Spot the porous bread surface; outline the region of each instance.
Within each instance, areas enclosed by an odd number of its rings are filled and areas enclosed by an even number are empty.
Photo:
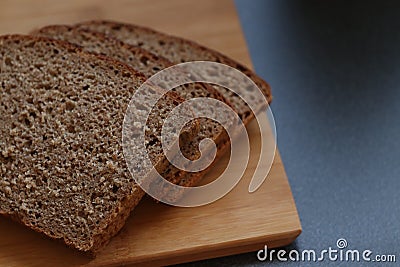
[[[90,21],[77,24],[76,27],[100,32],[129,44],[145,48],[155,54],[166,58],[172,62],[177,63],[200,60],[213,61],[225,64],[235,68],[241,71],[254,81],[264,94],[267,101],[271,103],[272,97],[270,87],[266,82],[249,69],[241,64],[229,58],[218,52],[200,45],[194,42],[181,38],[169,35],[144,27],[131,24],[127,24],[110,21],[99,20],[97,21]],[[241,118],[246,125],[252,119],[254,115],[248,105],[233,92],[221,86],[214,87],[230,102]],[[254,93],[249,89],[246,93],[256,104],[255,111],[258,112],[267,106],[265,99],[254,99]],[[232,86],[238,83],[234,80]]]
[[[143,195],[126,166],[122,150],[121,137],[122,127],[125,111],[134,92],[145,81],[145,77],[131,68],[112,59],[87,53],[72,44],[38,37],[14,35],[0,37],[0,184],[0,213],[11,217],[36,230],[56,239],[61,239],[67,244],[82,251],[96,251],[121,229],[130,212]],[[159,168],[164,162],[164,155],[159,153],[160,140],[150,132],[160,132],[160,126],[168,113],[183,100],[169,95],[160,101],[149,119],[148,129],[146,133],[146,145],[150,152],[150,156]],[[146,177],[149,167],[141,156],[147,151],[139,151],[132,159],[137,168],[135,175],[139,178]],[[144,104],[151,92],[142,96]],[[137,140],[132,140],[133,146]]]
[[[79,45],[86,51],[107,56],[114,58],[131,66],[138,71],[149,77],[159,71],[172,65],[172,63],[166,59],[150,52],[137,46],[128,45],[114,38],[107,38],[104,34],[97,32],[83,29],[79,29],[66,25],[50,25],[37,30],[31,33],[34,35],[65,41]]]
[[[34,34],[41,36],[68,41],[82,46],[84,50],[112,57],[117,59],[139,70],[149,77],[159,71],[172,65],[172,63],[162,57],[158,57],[141,48],[126,44],[112,38],[108,38],[100,33],[64,25],[52,25],[37,30]],[[199,120],[200,126],[200,130],[197,136],[188,143],[181,146],[182,152],[186,157],[193,160],[199,157],[198,147],[201,140],[205,138],[210,138],[216,143],[218,150],[223,145],[229,143],[229,139],[223,127],[211,119],[202,118]],[[182,96],[186,100],[197,97],[208,97],[216,99],[225,103],[230,104],[223,96],[210,86],[205,86],[202,84],[196,83],[178,87],[173,90]],[[184,176],[187,184],[190,180],[193,185],[205,172],[199,173],[192,176],[170,164],[169,164],[162,174],[164,178],[171,182],[186,185],[181,181]],[[228,122],[230,118],[226,115],[225,122]],[[217,106],[214,112],[218,112]]]

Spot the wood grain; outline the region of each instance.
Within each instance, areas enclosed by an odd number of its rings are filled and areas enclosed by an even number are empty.
[[[270,248],[290,244],[301,232],[301,226],[282,162],[278,153],[265,183],[255,193],[249,194],[247,188],[258,157],[257,149],[260,145],[260,136],[254,122],[248,128],[251,139],[251,160],[245,175],[237,187],[219,201],[206,206],[195,208],[176,208],[157,203],[149,199],[144,199],[134,212],[121,232],[95,259],[91,259],[4,218],[0,218],[0,266],[115,266],[123,264],[164,265],[222,256],[261,249],[266,243]],[[204,1],[164,0],[148,1],[143,0],[125,1],[92,0],[84,1],[75,0],[67,1],[23,1],[3,0],[0,4],[0,34],[11,33],[26,33],[34,28],[50,24],[65,24],[97,18],[105,18],[146,25],[162,31],[188,38],[218,50],[249,66],[251,64],[233,3],[229,0],[219,1],[208,0]],[[208,179],[225,167],[226,157],[213,170]]]

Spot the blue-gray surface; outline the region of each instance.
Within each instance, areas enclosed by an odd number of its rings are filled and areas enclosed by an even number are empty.
[[[395,254],[397,263],[380,264],[384,266],[397,266],[400,261],[400,100],[400,1],[290,1],[236,0],[237,8],[256,71],[272,85],[274,98],[272,106],[277,126],[278,144],[288,175],[303,227],[303,233],[294,244],[286,249],[313,249],[320,251],[329,247],[336,248],[336,239],[345,238],[349,244],[346,249],[371,250],[374,254]],[[188,264],[186,266],[251,266],[255,265],[280,266],[308,266],[313,264],[309,262],[259,262],[255,252]],[[342,261],[331,262],[327,259],[318,265],[367,266],[366,262],[351,263]],[[376,262],[367,265],[377,266]]]

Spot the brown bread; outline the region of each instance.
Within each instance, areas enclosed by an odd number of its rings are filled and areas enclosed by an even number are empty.
[[[0,213],[19,221],[29,227],[55,239],[60,239],[70,246],[86,252],[95,252],[105,245],[122,227],[131,211],[137,204],[144,194],[135,182],[128,170],[123,156],[121,140],[122,124],[127,106],[134,92],[145,81],[146,77],[124,64],[109,58],[84,52],[79,48],[69,43],[37,37],[17,35],[0,37],[0,193]],[[157,107],[149,118],[149,129],[146,133],[146,143],[152,160],[160,172],[168,166],[165,157],[160,151],[160,140],[152,132],[160,133],[160,128],[167,114],[183,100],[172,92],[158,102]],[[134,163],[138,165],[137,177],[142,178],[148,176],[148,167],[138,153]],[[186,135],[195,135],[195,125],[191,125],[186,128]]]
[[[80,23],[74,26],[84,29],[100,32],[117,39],[126,43],[144,48],[159,56],[166,58],[172,62],[177,63],[200,60],[220,62],[235,68],[241,71],[254,81],[264,94],[268,102],[271,102],[272,96],[270,87],[267,83],[248,68],[220,53],[189,40],[159,32],[152,29],[136,25],[102,20],[91,21]],[[236,94],[225,88],[216,86],[215,88],[230,102],[246,125],[254,116],[246,103],[239,98]],[[266,106],[266,101],[260,99],[256,108],[256,112],[263,110]],[[252,94],[250,90],[248,93],[251,98]]]
[[[268,103],[272,102],[272,96],[270,86],[261,78],[248,68],[243,65],[216,51],[208,48],[189,40],[159,32],[152,29],[136,25],[103,20],[97,20],[95,21],[89,21],[81,23],[75,25],[76,28],[89,30],[99,32],[128,44],[144,48],[159,56],[166,58],[175,64],[183,62],[194,61],[199,60],[219,62],[228,65],[241,71],[254,81],[256,85],[260,88],[267,101],[256,98],[252,91],[247,91],[248,96],[256,102],[257,106],[253,107],[258,112],[263,111]],[[248,105],[233,92],[221,86],[213,86],[231,105],[245,124],[247,124],[255,117]],[[186,173],[181,180],[180,185],[187,186],[192,186],[196,184],[212,166],[202,172],[192,173]],[[222,142],[218,144],[220,151],[216,156],[214,163],[221,157],[226,149],[229,148],[229,142]]]
[[[63,25],[52,25],[37,30],[32,34],[67,41],[82,46],[85,51],[101,54],[112,57],[127,64],[143,73],[148,77],[174,64],[162,57],[154,55],[148,51],[136,46],[129,45],[115,39],[107,37],[101,33],[95,32],[89,30],[79,29],[75,27]],[[191,159],[196,159],[198,156],[198,148],[199,142],[205,138],[210,138],[217,144],[217,148],[221,148],[217,156],[218,158],[222,152],[222,148],[229,144],[229,139],[225,131],[222,126],[212,120],[203,118],[199,120],[200,124],[200,130],[198,135],[188,144],[182,147],[182,151],[185,156]],[[211,97],[219,100],[229,105],[231,104],[219,93],[214,88],[210,86],[197,83],[178,87],[173,90],[184,98],[188,99],[196,97]],[[189,174],[177,168],[170,164],[162,174],[164,178],[171,182],[189,186],[195,184],[206,173],[204,172]]]

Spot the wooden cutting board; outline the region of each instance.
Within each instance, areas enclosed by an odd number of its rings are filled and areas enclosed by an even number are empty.
[[[253,194],[248,193],[247,188],[257,160],[260,137],[255,123],[251,123],[248,130],[251,140],[251,161],[243,179],[228,195],[216,202],[206,206],[195,208],[178,208],[156,203],[149,199],[144,199],[129,219],[125,227],[95,259],[90,259],[64,246],[4,218],[0,218],[0,266],[114,266],[123,264],[146,265],[166,265],[259,250],[267,244],[270,248],[290,244],[301,232],[301,226],[282,162],[278,152],[265,183]],[[34,28],[50,24],[66,24],[90,19],[101,18],[132,22],[191,39],[220,51],[251,67],[245,43],[233,3],[229,0],[220,1],[208,0],[199,1],[173,0],[166,1],[160,0],[155,1],[139,0],[131,1],[118,0],[82,1],[78,0],[62,1],[25,1],[3,0],[0,4],[0,34],[13,33],[26,33]],[[222,170],[227,162],[225,157],[213,170],[208,178],[210,179]]]

